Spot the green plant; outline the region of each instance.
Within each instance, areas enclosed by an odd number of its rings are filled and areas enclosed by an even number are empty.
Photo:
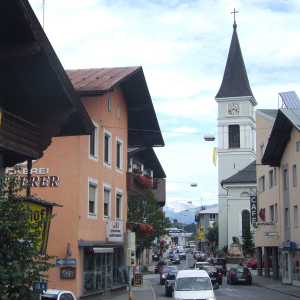
[[[26,203],[26,201],[32,201],[35,196],[25,197],[18,194],[25,188],[18,188],[20,183],[17,176],[13,174],[8,174],[0,178],[0,268],[0,294],[2,300],[23,300],[36,299],[42,291],[32,291],[32,283],[35,281],[47,281],[48,276],[43,273],[56,266],[47,262],[54,257],[46,254],[39,254],[41,239],[41,233],[47,234],[43,229],[45,225],[52,217],[45,217],[36,222],[30,222],[34,213]],[[20,168],[15,168],[16,172]]]
[[[226,255],[228,252],[228,245],[225,245],[222,247],[221,248]]]
[[[247,254],[253,255],[255,250],[255,245],[253,241],[253,237],[254,233],[250,228],[250,225],[248,225],[243,228],[242,236],[242,240],[243,244],[242,247],[244,255]]]
[[[149,272],[148,267],[147,266],[143,266],[143,268],[142,272],[145,273]]]

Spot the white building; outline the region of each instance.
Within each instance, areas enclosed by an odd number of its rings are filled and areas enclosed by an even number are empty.
[[[240,171],[250,164],[256,159],[255,130],[254,108],[257,104],[251,90],[237,34],[237,26],[234,22],[233,29],[233,33],[227,61],[221,86],[215,98],[218,104],[218,181],[219,183]],[[229,246],[231,242],[228,238],[229,234],[228,229],[232,226],[227,224],[239,216],[240,212],[236,215],[230,215],[230,219],[228,219],[229,212],[228,209],[228,199],[227,190],[222,188],[221,183],[218,190],[219,224],[219,248],[225,245]]]

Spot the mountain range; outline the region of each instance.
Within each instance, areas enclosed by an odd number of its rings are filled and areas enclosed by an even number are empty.
[[[195,223],[195,212],[200,210],[200,206],[197,207],[192,204],[188,204],[187,202],[173,201],[167,201],[165,205],[163,210],[164,210],[166,217],[168,217],[172,220],[177,219],[179,223],[189,224],[194,223]],[[206,210],[207,209],[215,207],[219,206],[217,205],[219,204],[215,204],[211,205],[205,205]]]

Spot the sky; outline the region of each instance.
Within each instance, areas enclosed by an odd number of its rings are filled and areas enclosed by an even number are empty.
[[[173,201],[185,202],[192,201],[195,206],[216,204],[218,195],[218,180],[217,167],[212,163],[213,148],[218,146],[217,121],[217,104],[214,99],[221,85],[233,30],[233,10],[239,11],[236,15],[237,31],[250,84],[254,96],[258,103],[256,109],[278,109],[278,92],[295,91],[299,97],[300,61],[299,39],[300,35],[300,1],[294,0],[108,0],[44,0],[45,6],[43,11],[43,0],[28,0],[44,28],[46,34],[64,68],[68,69],[142,66],[166,146],[154,149],[167,176],[167,203]],[[215,135],[216,141],[206,142],[203,136],[208,134]],[[197,183],[197,187],[191,187],[191,183]]]

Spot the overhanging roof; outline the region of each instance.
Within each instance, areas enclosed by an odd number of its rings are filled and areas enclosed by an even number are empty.
[[[52,129],[51,136],[60,136],[88,134],[92,131],[93,125],[86,111],[68,78],[58,58],[40,24],[27,0],[2,0],[0,3],[0,25],[2,29],[0,33],[0,107],[5,110],[42,128],[48,127],[48,135],[51,120]],[[59,126],[53,130],[56,124],[52,121],[57,118]]]
[[[300,133],[300,109],[289,109],[285,108],[279,110],[275,121],[272,130],[265,152],[261,161],[263,165],[269,165],[272,167],[280,167],[281,158],[285,150],[287,144],[290,139],[290,134],[293,128],[297,129]]]
[[[100,96],[110,92],[118,85],[120,85],[127,104],[128,118],[128,147],[147,147],[164,146],[164,142],[154,108],[143,71],[142,67],[137,67],[102,68],[94,69],[88,69],[68,70],[66,71],[71,81],[79,95],[84,97],[100,95]]]

